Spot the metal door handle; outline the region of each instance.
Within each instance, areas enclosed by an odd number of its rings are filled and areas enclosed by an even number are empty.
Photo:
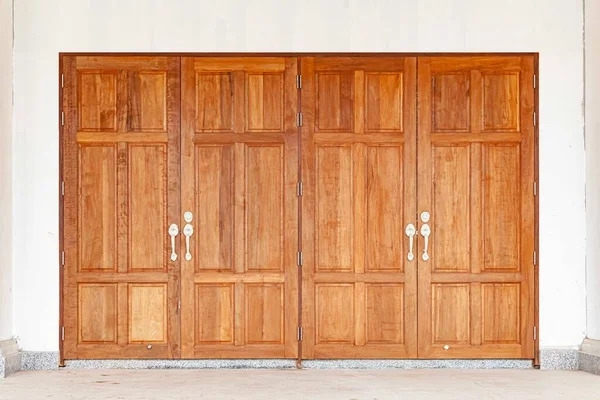
[[[171,237],[171,245],[172,249],[171,258],[172,262],[177,260],[177,256],[175,248],[175,237],[179,234],[179,230],[177,224],[171,224],[169,228],[168,232]]]
[[[407,259],[410,261],[414,260],[413,247],[414,238],[417,232],[415,226],[411,223],[410,223],[406,226],[405,233],[407,237],[408,235],[409,239],[409,249]]]
[[[428,224],[424,223],[421,227],[420,232],[421,234],[424,238],[425,243],[424,244],[424,248],[422,257],[423,261],[427,261],[429,260],[428,247],[429,237],[431,233],[431,230]]]
[[[185,258],[188,262],[189,261],[193,258],[190,252],[190,238],[193,234],[193,227],[190,223],[186,224],[183,230],[183,234],[185,235],[186,245],[186,251]]]

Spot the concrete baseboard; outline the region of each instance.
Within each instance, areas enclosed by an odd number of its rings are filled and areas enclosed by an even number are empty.
[[[291,369],[296,367],[296,359],[243,359],[237,360],[229,359],[204,359],[202,360],[76,360],[66,361],[65,367],[71,369],[201,369]],[[304,360],[301,366],[306,369],[423,369],[427,368],[474,369],[525,369],[533,367],[531,360],[515,360],[511,359],[489,360],[473,360],[469,359],[455,360],[387,360],[358,359],[354,360]]]
[[[59,352],[45,352],[23,351],[21,353],[22,357],[22,361],[21,370],[55,370],[59,368],[59,363],[60,359]]]
[[[540,351],[540,368],[547,370],[579,370],[579,353],[578,349],[570,348],[542,348]]]
[[[0,341],[0,378],[4,378],[13,373],[18,372],[21,368],[22,361],[21,354],[18,347],[17,341],[14,339],[9,339],[11,340]]]
[[[585,339],[581,347],[579,354],[579,368],[583,371],[595,374],[600,376],[600,341],[598,340]]]
[[[296,359],[204,359],[186,360],[180,359],[176,360],[162,359],[139,359],[97,360],[82,359],[78,360],[69,360],[65,361],[65,368],[68,369],[291,369],[296,367]]]
[[[112,360],[74,360],[66,361],[66,368],[71,369],[215,369],[223,368],[232,369],[287,369],[296,368],[295,359],[211,359],[189,360]],[[471,369],[532,368],[532,362],[528,360],[496,359],[460,359],[456,360],[303,360],[303,368],[312,369],[386,369],[390,368],[401,369],[421,369],[434,368]],[[600,375],[600,341],[586,340],[580,350],[572,348],[544,348],[540,350],[540,368],[547,370],[581,370]],[[0,378],[20,370],[57,370],[59,363],[59,352],[35,352],[27,351],[19,352],[15,340],[0,342]]]
[[[302,364],[303,368],[310,369],[528,369],[533,368],[532,360],[510,359],[434,359],[429,360],[421,359],[357,359],[352,360],[346,359],[338,360],[305,360]]]

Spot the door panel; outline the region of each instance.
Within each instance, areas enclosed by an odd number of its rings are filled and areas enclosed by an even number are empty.
[[[168,258],[168,222],[179,219],[179,59],[166,57],[65,57],[63,67],[65,74],[64,100],[65,110],[64,147],[64,238],[65,259],[64,288],[64,358],[171,358],[179,356],[179,322],[176,308],[179,289],[179,265]]]
[[[534,302],[534,100],[532,56],[338,57],[206,57],[67,56],[63,58],[65,123],[63,135],[64,211],[64,358],[295,358],[298,354],[297,328],[302,314],[302,358],[533,358]],[[409,259],[408,223],[420,230],[425,223],[419,216],[424,211],[430,212],[427,259],[423,259],[425,240],[421,233],[413,238],[414,259]],[[175,241],[176,260],[172,262],[169,226],[174,222],[180,229]],[[302,208],[297,197],[297,179],[303,180]],[[303,282],[298,282],[298,261],[303,260]],[[303,86],[299,92],[295,84],[300,72]],[[185,212],[191,212],[192,220],[184,221]]]
[[[416,205],[415,189],[416,179],[416,59],[392,57],[374,58],[317,57],[302,59],[303,164],[304,196],[303,216],[304,292],[303,302],[304,358],[399,358],[416,357],[417,348],[416,325],[416,262],[407,261],[408,239],[403,232],[407,223],[415,221]]]
[[[423,236],[419,237],[419,358],[533,358],[534,273],[533,266],[534,236],[534,193],[533,56],[507,57],[419,57],[419,89],[418,210],[431,212],[428,260],[422,260]]]
[[[182,58],[182,200],[183,212],[192,211],[194,232],[190,239],[191,260],[182,260],[182,357],[188,358],[294,358],[297,353],[296,337],[298,301],[296,256],[298,231],[296,187],[298,162],[298,130],[296,126],[297,92],[295,78],[297,71],[295,58],[209,58]],[[182,239],[181,253],[186,254],[185,244]]]

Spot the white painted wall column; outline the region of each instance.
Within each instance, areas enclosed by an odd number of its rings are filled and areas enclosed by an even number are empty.
[[[585,114],[586,174],[586,213],[587,247],[586,265],[587,297],[587,327],[586,332],[589,339],[600,341],[600,26],[598,22],[600,18],[600,1],[585,1],[585,41],[586,63],[585,90],[586,97]]]
[[[13,244],[12,217],[13,213],[12,190],[12,136],[13,102],[12,98],[13,66],[13,0],[0,0],[0,341],[10,338],[14,334],[13,327]]]

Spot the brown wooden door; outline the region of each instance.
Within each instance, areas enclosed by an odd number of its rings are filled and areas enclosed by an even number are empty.
[[[179,358],[179,323],[177,311],[179,262],[169,261],[168,224],[179,219],[179,81],[180,67],[178,58],[160,57],[65,57],[63,67],[65,77],[64,98],[65,119],[64,138],[64,246],[65,256],[64,279],[64,358]]]
[[[302,59],[303,165],[304,194],[303,201],[303,252],[304,256],[303,339],[304,358],[411,358],[417,356],[417,288],[416,261],[407,261],[408,240],[404,232],[406,225],[416,221],[416,59],[393,57],[312,57]]]
[[[272,358],[297,357],[296,335],[298,302],[296,257],[298,234],[296,186],[298,165],[296,58],[182,58],[182,212],[193,212],[193,233],[190,239],[191,260],[182,260],[182,358]],[[186,251],[183,239],[181,253]]]
[[[429,261],[423,261],[424,237],[419,236],[419,358],[533,358],[534,274],[534,122],[533,57],[499,57],[420,57],[418,61],[419,103],[418,170],[418,212],[430,212]]]

